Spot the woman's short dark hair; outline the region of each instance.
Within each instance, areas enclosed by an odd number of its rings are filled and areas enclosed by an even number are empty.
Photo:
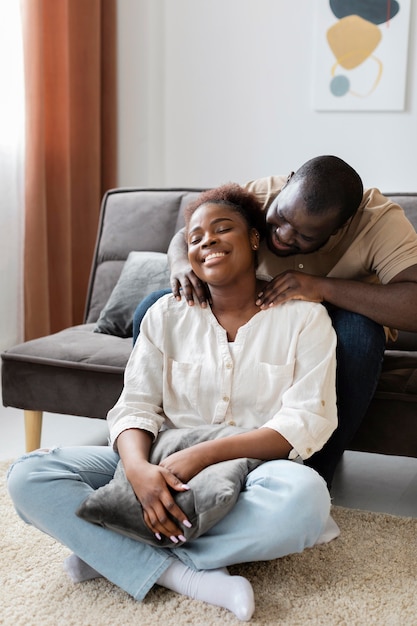
[[[258,231],[261,239],[265,236],[266,230],[265,217],[260,204],[256,196],[236,183],[229,183],[218,187],[202,192],[197,198],[185,207],[184,212],[185,225],[187,230],[192,216],[197,209],[204,204],[208,203],[215,204],[225,204],[238,213],[245,219],[249,229],[254,228]]]

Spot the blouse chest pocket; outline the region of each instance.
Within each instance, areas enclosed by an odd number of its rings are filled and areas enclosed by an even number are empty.
[[[256,410],[265,416],[270,415],[278,411],[282,403],[282,396],[290,387],[293,381],[295,362],[288,363],[284,365],[276,365],[262,362],[257,365],[257,389]]]
[[[197,409],[198,405],[198,401],[200,386],[201,364],[183,362],[179,362],[169,358],[167,365],[167,375],[165,379],[164,403],[176,404],[176,408],[186,409],[189,408]]]

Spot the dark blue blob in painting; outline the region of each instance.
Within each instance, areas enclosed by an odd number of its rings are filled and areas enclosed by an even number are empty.
[[[384,23],[390,20],[399,12],[400,8],[399,2],[395,0],[330,0],[329,5],[336,18],[341,19],[349,15],[357,15],[370,22],[376,25]]]

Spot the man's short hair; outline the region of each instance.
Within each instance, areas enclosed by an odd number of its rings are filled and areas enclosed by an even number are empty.
[[[308,213],[313,214],[322,214],[332,211],[338,211],[340,215],[340,225],[344,224],[357,210],[363,198],[363,183],[358,173],[344,161],[338,157],[330,155],[324,155],[313,158],[302,165],[296,172],[288,184],[301,183],[301,189]]]

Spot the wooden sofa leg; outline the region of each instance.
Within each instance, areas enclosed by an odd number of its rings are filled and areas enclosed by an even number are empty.
[[[30,452],[40,447],[41,435],[42,423],[42,419],[43,413],[40,411],[33,411],[25,410],[24,412],[25,428],[26,452]]]

